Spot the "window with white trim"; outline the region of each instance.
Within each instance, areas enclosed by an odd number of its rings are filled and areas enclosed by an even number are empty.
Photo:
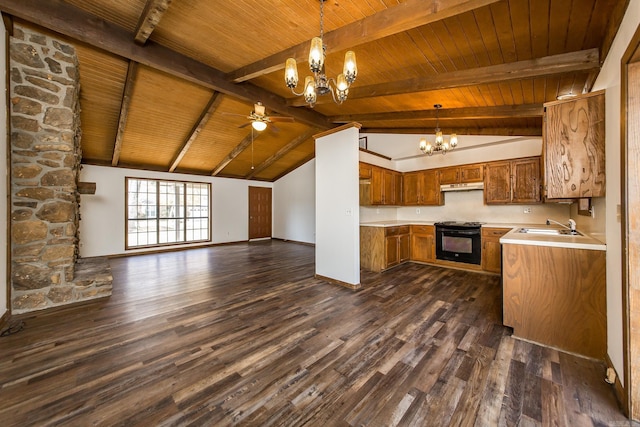
[[[186,182],[136,178],[126,177],[126,249],[210,241],[211,237],[210,226],[210,203],[211,185],[207,183]]]

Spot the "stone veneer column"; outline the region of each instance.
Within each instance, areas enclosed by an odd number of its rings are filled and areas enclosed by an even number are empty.
[[[79,198],[77,183],[81,157],[80,142],[79,74],[77,56],[73,46],[17,25],[10,43],[11,170],[11,224],[12,312],[19,313],[110,295],[111,291],[110,273],[107,281],[96,283],[85,278],[74,281],[78,242]]]

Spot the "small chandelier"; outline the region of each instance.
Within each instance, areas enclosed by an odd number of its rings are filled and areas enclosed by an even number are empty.
[[[439,127],[438,111],[442,108],[441,104],[435,104],[433,108],[436,108],[436,117],[435,140],[433,144],[427,141],[426,137],[422,137],[419,143],[419,147],[422,152],[430,156],[435,152],[442,152],[442,154],[446,154],[447,152],[452,150],[457,146],[458,142],[457,136],[454,132],[450,137],[448,141],[445,141],[442,132]]]
[[[305,102],[311,107],[315,105],[318,95],[324,95],[330,92],[335,103],[341,104],[347,99],[349,86],[355,81],[357,74],[357,66],[355,53],[352,51],[346,51],[343,69],[343,73],[339,74],[335,80],[327,78],[325,71],[325,65],[326,47],[323,42],[323,5],[325,0],[320,0],[320,36],[312,38],[309,56],[309,67],[313,75],[305,78],[303,92],[297,93],[295,89],[298,83],[298,76],[296,60],[293,58],[287,58],[285,65],[285,82],[287,87],[291,89],[292,93],[298,96],[304,95]]]

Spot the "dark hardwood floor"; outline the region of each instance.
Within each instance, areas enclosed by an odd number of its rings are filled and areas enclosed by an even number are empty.
[[[23,331],[0,339],[0,426],[66,425],[75,426],[103,425],[144,426],[168,425],[335,426],[513,426],[630,426],[618,408],[611,387],[604,382],[605,365],[510,338],[510,331],[501,325],[501,291],[498,277],[410,263],[381,274],[363,273],[364,289],[355,292],[314,278],[314,247],[278,241],[264,241],[110,260],[114,275],[114,294],[109,300],[26,318]]]

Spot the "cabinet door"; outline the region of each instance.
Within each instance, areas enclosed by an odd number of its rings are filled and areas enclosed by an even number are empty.
[[[483,178],[484,164],[471,164],[473,165],[468,165],[460,167],[460,183],[478,182],[482,182]]]
[[[511,202],[511,181],[510,177],[511,173],[511,165],[509,161],[505,161],[503,162],[493,162],[486,165],[485,176],[485,187],[484,191],[485,201],[486,204],[506,204]]]
[[[434,226],[423,226],[426,227],[431,227],[432,231],[427,234],[421,232],[419,233],[411,233],[411,259],[415,261],[424,262],[435,262],[435,243]]]
[[[499,242],[499,238],[483,238],[482,254],[481,261],[483,270],[497,273],[501,273],[501,246]]]
[[[435,170],[426,170],[422,172],[420,183],[421,183],[421,205],[441,205],[442,195],[440,188],[440,184],[439,171]]]
[[[372,169],[371,165],[364,163],[360,162],[359,165],[359,178],[362,179],[370,179],[371,177],[371,173]]]
[[[545,104],[544,141],[545,180],[546,198],[562,198],[605,197],[605,114],[604,91],[589,94],[570,100]]]
[[[383,204],[384,185],[383,174],[382,168],[372,167],[371,176],[371,194],[371,204],[376,205]]]
[[[440,184],[452,184],[459,183],[459,167],[454,167],[452,168],[444,168],[439,170],[440,176]]]
[[[399,262],[404,262],[410,259],[410,234],[403,234],[398,237]]]
[[[512,203],[536,203],[540,202],[540,165],[539,158],[534,158],[512,161],[511,168],[513,176],[512,181]]]
[[[418,182],[421,177],[421,172],[411,172],[403,175],[403,204],[408,206],[415,205],[419,205],[419,193],[418,195],[419,187]]]
[[[385,251],[386,267],[388,268],[399,263],[400,261],[399,257],[398,240],[398,236],[389,236],[385,238]]]
[[[481,264],[483,270],[496,273],[501,273],[501,246],[499,239],[505,234],[510,231],[510,229],[498,228],[492,228],[482,227],[482,247]]]
[[[396,204],[395,177],[394,172],[390,170],[384,169],[383,171],[384,179],[383,177],[384,186],[382,198],[382,204],[387,205],[392,205]]]
[[[402,174],[398,172],[394,172],[394,200],[395,198],[394,204],[397,205],[402,205],[403,203],[403,185]]]

